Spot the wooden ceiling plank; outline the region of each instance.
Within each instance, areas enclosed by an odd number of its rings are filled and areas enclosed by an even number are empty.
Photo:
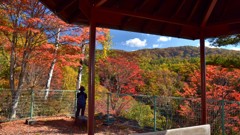
[[[162,0],[162,2],[161,0],[159,4],[155,4],[157,5],[161,5],[159,6],[155,6],[151,12],[152,15],[155,15],[160,12],[161,8],[162,4],[163,6],[164,0]],[[141,29],[143,32],[148,25],[149,25],[150,21],[148,20],[145,21],[147,22],[144,22],[142,26],[140,27],[142,27]]]
[[[62,5],[57,5],[57,7],[55,11],[55,12],[60,13],[61,13],[66,9],[68,8],[78,0],[72,0],[71,2],[67,1],[63,1],[65,2],[60,4]]]
[[[226,14],[229,8],[228,6],[223,6],[223,12],[221,14],[220,18],[224,18],[222,17],[226,16]],[[224,1],[225,2],[224,5],[228,5],[229,3],[230,2],[232,1]]]
[[[183,6],[186,1],[187,0],[182,0],[176,11],[172,17],[176,16],[177,15],[178,15],[181,10]]]
[[[95,8],[95,10],[94,11],[99,14],[105,15],[112,14],[126,16],[138,18],[142,19],[151,20],[153,21],[165,23],[177,25],[188,27],[190,27],[194,29],[198,28],[198,26],[193,26],[195,25],[184,23],[186,22],[180,22],[182,21],[172,19],[164,18],[156,16],[145,14],[136,13],[127,11],[112,9],[102,8],[98,7],[100,8]]]
[[[237,19],[227,20],[219,22],[209,24],[205,27],[209,27],[220,26],[227,25],[236,24],[240,23],[240,18]]]
[[[79,10],[77,9],[75,10],[74,11],[71,15],[69,15],[67,19],[68,21],[68,23],[72,24],[74,21],[75,20],[77,19],[79,12]]]
[[[235,34],[240,32],[240,28],[237,27],[240,22],[238,13],[238,9],[236,4],[239,4],[238,0],[234,0],[227,4],[230,1],[224,0],[219,1],[215,0],[207,1],[197,0],[191,1],[186,1],[181,10],[181,6],[175,8],[174,12],[170,12],[174,15],[175,12],[176,16],[171,19],[171,16],[158,16],[159,12],[163,12],[161,14],[168,11],[167,6],[171,3],[165,4],[166,0],[153,1],[149,0],[149,8],[151,5],[151,8],[144,10],[147,13],[139,12],[138,13],[125,11],[123,10],[123,13],[119,13],[125,8],[127,1],[124,0],[126,3],[118,4],[118,2],[124,2],[120,0],[108,0],[104,5],[108,5],[111,10],[107,9],[98,9],[104,7],[100,3],[99,6],[94,14],[97,16],[105,18],[105,19],[100,20],[98,24],[109,28],[118,28],[121,24],[122,18],[127,16],[131,18],[138,18],[137,20],[141,21],[138,29],[134,30],[139,32],[143,31],[147,33],[158,34],[163,34],[159,31],[149,31],[148,28],[155,28],[150,24],[158,24],[161,26],[171,27],[170,29],[178,28],[178,27],[182,29],[182,31],[177,30],[177,33],[173,32],[166,34],[172,36],[177,36],[185,38],[200,38],[199,33],[203,30],[205,37],[210,37],[223,35],[230,34]],[[94,8],[92,4],[93,0],[78,0],[74,3],[74,0],[68,0],[69,4],[60,4],[66,2],[63,0],[55,0],[51,1],[47,0],[39,0],[45,5],[50,8],[53,12],[56,12],[59,17],[66,21],[69,20],[74,23],[84,24],[90,22],[91,13]],[[176,19],[175,17],[178,17],[185,6],[186,3],[186,8],[190,8],[192,10],[186,18],[187,19]],[[126,24],[124,29],[129,31],[133,30],[132,26],[128,26],[128,24]],[[73,11],[67,10],[73,7],[79,15],[75,17]],[[181,5],[181,1],[179,0],[178,4],[176,2],[178,1],[172,1],[173,5]],[[112,17],[116,18],[118,19],[110,24],[106,21],[113,21]],[[78,3],[78,8],[71,6],[71,3],[75,4]],[[135,1],[134,1],[130,1],[133,5]],[[95,0],[99,2],[103,0]],[[202,12],[203,8],[206,10]],[[145,27],[141,28],[140,25]],[[166,6],[163,8],[160,6]],[[202,30],[201,27],[205,27]],[[187,2],[192,2],[187,4]],[[61,12],[63,10],[66,12]],[[206,9],[206,5],[208,6]],[[61,13],[57,13],[57,11]],[[100,14],[105,13],[107,14]],[[138,8],[135,9],[138,10]]]
[[[126,16],[122,19],[120,27],[118,28],[123,29],[123,26],[124,28],[126,24],[130,21],[130,17],[127,16],[126,18]]]
[[[134,10],[136,12],[140,9],[141,9],[150,1],[148,0],[143,0],[145,1],[140,3],[142,4],[138,4]]]
[[[200,3],[200,0],[197,0],[192,10],[190,15],[189,16],[188,15],[187,22],[191,22],[190,21],[195,13]]]
[[[186,0],[185,0],[181,1],[181,2],[176,11],[172,17],[172,18],[178,15],[181,10],[182,9],[184,4],[185,4]],[[181,28],[180,28],[175,32],[178,34],[175,34],[179,36],[180,33],[181,35]],[[164,30],[163,28],[162,31]]]
[[[148,20],[144,20],[140,28],[140,31],[144,32],[146,31],[144,31],[147,24],[148,24]]]
[[[155,15],[161,11],[161,6],[163,5],[164,1],[165,0],[159,2],[162,2],[160,4],[155,6],[151,12],[152,15]]]
[[[222,31],[226,31],[229,30],[230,32],[229,27],[230,25],[239,24],[240,24],[240,17],[239,19],[229,20],[222,22],[224,21],[217,23],[213,23],[208,25],[204,28],[204,32],[206,33],[210,33],[208,32],[212,33],[211,31],[217,32],[222,29]]]
[[[96,7],[100,7],[101,6],[109,0],[102,0],[98,1],[95,5]]]
[[[219,26],[221,25],[217,26],[209,27],[204,28],[204,30],[205,36],[210,37],[215,37],[219,35],[219,34],[224,35],[234,34],[230,31],[230,30],[228,26],[227,25]]]
[[[139,4],[136,4],[138,5],[134,8],[134,12],[136,12],[140,9],[144,7],[149,1],[150,0],[146,0],[144,1]],[[131,18],[129,16],[125,16],[127,17],[124,17],[120,27],[121,30],[124,26],[125,27],[126,24],[130,21],[131,21]]]
[[[121,0],[113,0],[114,2],[113,1],[113,6],[111,7],[118,8],[119,8],[121,3]]]
[[[92,10],[89,10],[93,7],[92,6],[89,1],[90,0],[79,0],[79,8],[84,15],[89,21],[90,19],[90,13],[91,15],[90,11]]]
[[[212,12],[217,2],[217,0],[212,0],[212,1],[209,7],[206,12],[206,14],[205,14],[201,23],[201,27],[204,28],[205,27]]]

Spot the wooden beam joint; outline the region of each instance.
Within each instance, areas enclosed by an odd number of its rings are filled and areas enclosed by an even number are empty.
[[[204,16],[202,21],[201,26],[203,29],[205,27],[209,19],[210,15],[211,15],[214,8],[217,2],[217,0],[212,0],[212,3],[211,1],[210,5],[207,10],[205,15]]]

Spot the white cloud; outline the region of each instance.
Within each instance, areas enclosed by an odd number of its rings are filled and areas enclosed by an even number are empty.
[[[138,38],[132,38],[134,39],[130,39],[125,42],[125,45],[132,47],[145,47],[147,44],[147,40],[146,39],[142,40],[141,40]]]
[[[161,42],[159,41],[166,42],[171,40],[171,37],[161,36],[160,36],[157,41]]]
[[[212,46],[209,44],[211,43],[206,40],[205,41],[205,47],[212,48],[219,48],[217,47]],[[198,48],[200,45],[201,44],[197,44]]]
[[[140,35],[145,36],[150,36],[152,35],[143,33]]]
[[[217,48],[215,47],[210,45],[210,42],[206,41],[205,42],[205,47],[212,48]]]
[[[153,44],[152,48],[153,46],[153,48],[157,48],[161,46],[160,44]]]
[[[210,43],[211,42],[205,41],[205,47],[212,48],[217,48],[222,49],[220,48],[225,49],[231,50],[240,51],[240,48],[238,47],[229,47],[227,46],[223,47],[219,47],[211,46]],[[197,47],[201,46],[199,45],[201,44],[197,44]]]
[[[240,48],[235,47],[231,47],[229,48],[225,48],[231,50],[240,51]]]

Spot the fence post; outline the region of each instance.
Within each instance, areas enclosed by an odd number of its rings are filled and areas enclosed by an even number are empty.
[[[33,108],[34,104],[34,91],[35,90],[31,89],[31,100],[30,113],[30,118],[31,120],[33,116],[33,112],[34,106]]]
[[[139,120],[140,126],[142,123],[142,108],[143,104],[139,104],[140,106],[139,105],[140,112],[138,122]],[[139,96],[141,97],[141,101],[143,101],[143,95]]]
[[[107,125],[109,125],[109,114],[110,100],[110,92],[108,92],[107,95]]]
[[[77,96],[78,90],[76,90],[75,93],[74,106],[74,111],[73,114],[75,118],[75,114],[77,110]]]
[[[154,131],[158,131],[156,129],[156,96],[152,97],[154,98]]]
[[[224,106],[224,99],[222,99],[221,102],[221,115],[222,121],[221,119],[222,123],[221,121],[222,131],[222,135],[225,135],[225,119]]]

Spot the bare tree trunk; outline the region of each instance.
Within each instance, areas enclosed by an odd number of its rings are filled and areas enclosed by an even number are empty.
[[[51,64],[50,69],[48,75],[48,79],[46,85],[45,94],[44,98],[46,101],[48,97],[51,84],[51,82],[52,78],[55,65],[55,64],[57,60],[57,56],[59,45],[60,31],[62,29],[58,28],[56,39],[55,49],[54,54],[54,58]]]
[[[19,76],[19,81],[18,85],[17,90],[22,90],[22,88],[25,80],[24,76],[25,78],[27,67],[27,61],[29,58],[30,52],[29,52],[25,50],[23,54],[23,58],[21,66],[21,70]]]
[[[16,108],[17,104],[13,101],[17,101],[15,97],[16,97],[15,94],[16,96],[15,83],[15,78],[14,73],[15,75],[16,59],[16,54],[15,50],[16,42],[15,43],[16,39],[16,35],[14,32],[12,38],[13,41],[11,45],[12,45],[11,47],[10,62],[10,75],[9,82],[11,90],[12,97],[11,112],[10,119],[11,117],[11,119],[16,117]]]
[[[11,93],[14,95],[12,95],[12,99],[11,112],[10,119],[12,119],[16,118],[16,111],[18,104],[20,96],[20,91],[17,91],[17,90]]]
[[[15,75],[16,60],[16,52],[15,48],[16,44],[15,39],[16,41],[16,35],[14,32],[12,38],[13,38],[13,42],[11,48],[10,63],[10,75],[9,82],[11,90],[13,91],[15,90],[15,86],[14,84],[15,80],[14,73]]]
[[[80,88],[82,79],[83,72],[83,68],[84,58],[80,58],[80,65],[78,69],[78,73],[76,87],[77,90]],[[81,50],[83,55],[85,55],[85,50],[86,46],[84,42],[82,45],[82,50]]]

